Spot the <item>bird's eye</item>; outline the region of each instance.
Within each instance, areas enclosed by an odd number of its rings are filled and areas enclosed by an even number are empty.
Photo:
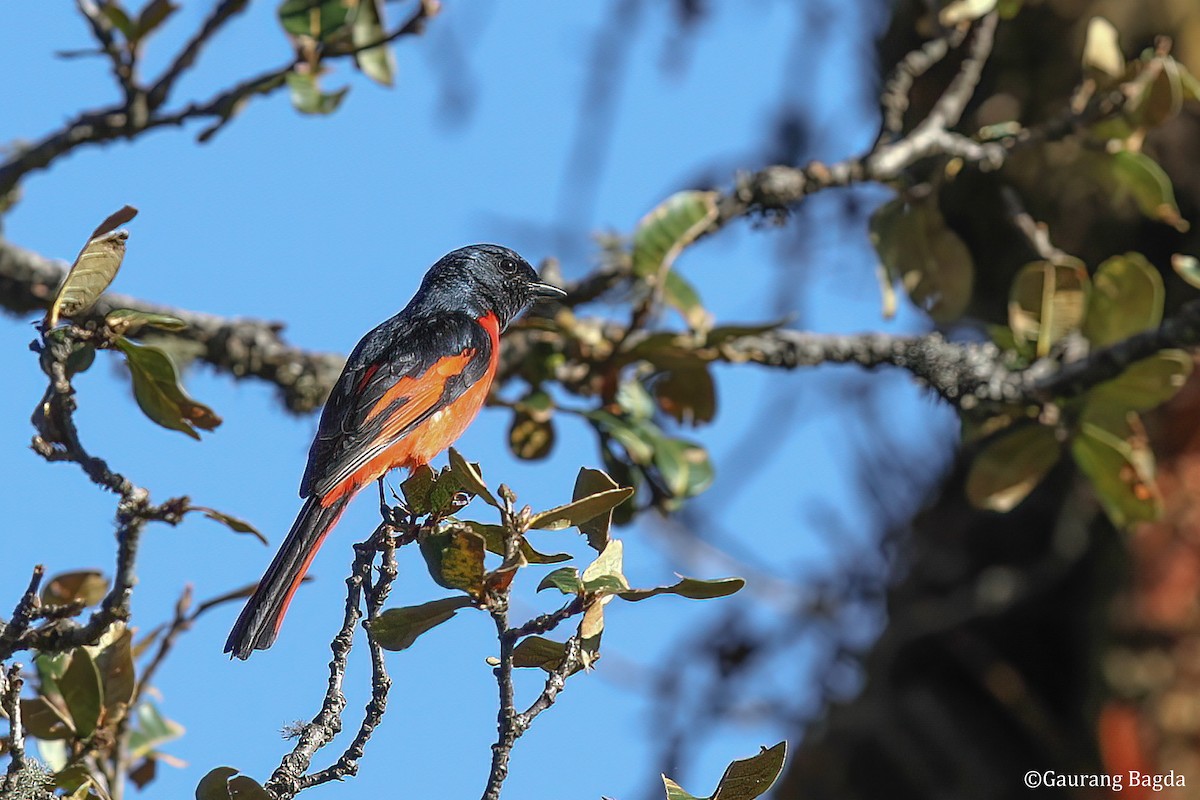
[[[506,258],[501,261],[500,266],[501,271],[507,274],[511,274],[515,272],[517,268],[516,263],[511,259]]]

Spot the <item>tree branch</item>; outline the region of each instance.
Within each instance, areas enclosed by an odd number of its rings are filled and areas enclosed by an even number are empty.
[[[0,788],[0,797],[16,797],[17,785],[26,766],[23,727],[21,716],[20,695],[23,684],[21,675],[22,665],[15,662],[5,673],[0,671],[0,705],[8,717],[10,733],[9,740],[9,751],[10,761]]]

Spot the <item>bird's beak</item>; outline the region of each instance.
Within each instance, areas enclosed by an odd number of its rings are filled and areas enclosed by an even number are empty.
[[[535,299],[559,299],[566,297],[567,293],[563,289],[548,283],[536,282],[529,285]]]

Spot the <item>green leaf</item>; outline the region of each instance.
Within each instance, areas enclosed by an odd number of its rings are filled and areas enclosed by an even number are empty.
[[[294,107],[301,113],[319,115],[330,114],[337,110],[349,88],[345,87],[329,94],[320,89],[315,77],[308,73],[298,73],[293,71],[286,74],[286,80]]]
[[[1025,265],[1016,275],[1011,286],[1008,307],[1009,325],[1017,342],[1034,343],[1037,357],[1047,356],[1054,343],[1083,323],[1091,286],[1084,264],[1075,258],[1066,263],[1055,264],[1049,261],[1038,261]]]
[[[1172,267],[1179,276],[1192,287],[1200,290],[1200,261],[1195,256],[1180,254],[1173,254],[1171,258],[1171,263]]]
[[[654,449],[652,442],[654,437],[646,424],[633,418],[618,416],[607,411],[597,410],[585,413],[586,417],[602,436],[612,437],[623,448],[634,463],[647,466],[653,459]]]
[[[1127,527],[1139,522],[1157,520],[1161,513],[1161,499],[1154,484],[1152,456],[1147,451],[1138,452],[1130,442],[1095,424],[1085,421],[1072,441],[1072,452],[1077,465],[1091,481],[1097,496],[1113,524],[1118,527]]]
[[[101,680],[103,692],[106,724],[124,716],[134,694],[136,678],[132,652],[132,632],[121,622],[110,627],[95,645],[86,647],[93,660]]]
[[[1015,507],[1028,495],[1059,460],[1063,448],[1052,429],[1038,424],[1029,424],[1004,434],[986,446],[972,461],[966,483],[966,496],[975,507],[1004,513]]]
[[[431,576],[436,583],[445,588],[463,590],[475,596],[481,591],[485,573],[484,565],[485,547],[484,537],[464,526],[453,526],[432,534],[420,540],[420,551],[425,560]]]
[[[46,318],[48,328],[57,325],[60,317],[71,317],[84,312],[92,306],[114,279],[124,258],[128,235],[126,231],[114,229],[136,217],[137,209],[127,205],[107,218],[93,233],[65,277],[52,302]]]
[[[428,513],[432,510],[431,501],[431,493],[435,483],[436,475],[428,465],[422,465],[411,471],[409,477],[401,485],[401,492],[405,500],[405,504],[413,515],[420,516]]]
[[[709,422],[715,417],[717,405],[715,384],[707,367],[701,363],[689,368],[673,368],[653,383],[653,393],[659,408],[680,423],[695,426]]]
[[[263,787],[251,778],[240,775],[231,779],[228,784],[231,800],[274,800],[273,796],[267,793]]]
[[[108,582],[98,570],[85,570],[57,574],[43,588],[41,594],[41,602],[46,605],[65,605],[70,603],[79,602],[85,607],[94,605],[100,602],[108,592]]]
[[[540,636],[529,636],[521,640],[513,650],[513,666],[520,668],[540,668],[548,672],[554,672],[564,660],[567,650],[566,644],[548,639]],[[577,672],[583,667],[579,664],[573,672]]]
[[[607,491],[618,488],[618,484],[604,471],[586,468],[579,469],[573,491],[573,502]],[[611,527],[613,512],[610,510],[578,524],[577,527],[586,538],[589,545],[598,552],[603,551],[609,540],[609,531]]]
[[[676,783],[666,776],[662,776],[666,793],[667,800],[752,800],[765,794],[777,780],[782,771],[786,757],[786,741],[769,748],[763,748],[759,754],[747,759],[734,761],[726,769],[713,795],[703,799],[687,793]]]
[[[221,424],[221,418],[209,407],[192,399],[181,386],[174,364],[166,353],[157,347],[136,344],[122,337],[115,341],[119,349],[125,354],[132,378],[135,397],[139,406],[148,418],[166,428],[180,431],[199,441],[197,429],[211,431]]]
[[[352,41],[355,47],[359,47],[383,40],[387,34],[383,20],[384,8],[382,0],[359,0],[351,29]],[[355,55],[356,65],[363,73],[376,82],[389,87],[393,85],[396,68],[395,57],[390,47],[386,44],[358,51]]]
[[[1161,276],[1140,253],[1131,253],[1107,259],[1099,266],[1093,278],[1093,285],[1083,326],[1083,333],[1093,345],[1102,346],[1122,340],[1136,333],[1159,326],[1163,313],[1164,289]]]
[[[447,466],[437,473],[429,493],[429,499],[430,513],[437,518],[442,518],[452,513],[458,506],[460,500],[459,495],[467,493],[467,489],[463,484],[463,477],[451,467]]]
[[[535,514],[530,521],[530,529],[558,530],[588,522],[600,515],[607,513],[630,497],[635,491],[629,487],[609,489],[552,509]]]
[[[690,283],[670,270],[681,251],[708,229],[718,215],[717,192],[692,190],[674,194],[641,219],[634,233],[632,263],[634,275],[653,287],[661,286],[663,299],[682,314],[689,327],[695,330],[705,330],[711,326],[711,317],[703,307],[698,294]]]
[[[678,311],[691,331],[706,332],[713,324],[713,316],[704,306],[699,294],[693,285],[678,273],[673,271],[667,273],[664,279],[663,298],[667,304]]]
[[[47,741],[69,739],[75,734],[70,718],[53,703],[46,698],[41,696],[19,701],[21,705],[22,722],[29,733],[39,740]]]
[[[605,548],[592,563],[585,568],[581,576],[581,580],[585,588],[592,592],[592,587],[598,579],[605,577],[612,577],[618,579],[620,583],[619,589],[623,590],[629,588],[623,574],[623,544],[620,540],[614,539],[609,541]]]
[[[642,279],[651,279],[670,269],[677,256],[705,230],[717,216],[717,193],[710,191],[684,191],[672,195],[640,220],[634,234],[632,263],[634,274]]]
[[[626,380],[619,385],[614,398],[617,404],[625,413],[626,418],[635,422],[651,420],[655,411],[655,403],[651,395],[639,380]]]
[[[134,24],[126,12],[116,0],[106,0],[99,5],[100,12],[109,22],[115,28],[128,40],[133,38],[136,29]]]
[[[869,231],[871,240],[884,267],[888,285],[896,281],[901,282],[913,303],[930,315],[936,322],[949,322],[964,314],[971,297],[974,277],[974,265],[966,245],[947,225],[938,205],[935,194],[910,204],[898,198],[883,205],[871,217]]]
[[[135,716],[136,726],[131,733],[129,739],[130,754],[134,758],[143,757],[163,744],[178,738],[186,731],[178,722],[164,718],[152,702],[145,700],[138,704]]]
[[[280,21],[285,31],[293,36],[307,36],[320,41],[328,41],[343,31],[349,21],[351,4],[345,0],[284,0],[277,11]]]
[[[505,539],[505,528],[498,525],[488,525],[473,521],[464,521],[462,524],[484,537],[486,551],[502,556],[506,556]],[[522,555],[529,564],[545,564],[560,563],[573,557],[568,553],[545,554],[535,549],[523,536],[519,546]]]
[[[151,0],[140,12],[134,31],[129,37],[130,42],[136,44],[159,28],[169,16],[178,10],[179,6],[169,0]]]
[[[392,651],[401,651],[411,646],[420,635],[450,619],[456,614],[457,610],[472,605],[471,597],[457,596],[432,601],[419,605],[385,610],[377,619],[369,622],[369,629],[376,642],[385,649]]]
[[[264,535],[249,523],[241,519],[208,507],[198,506],[189,506],[187,510],[202,512],[204,516],[220,523],[237,533],[249,534],[253,536],[265,545],[270,544]]]
[[[1180,232],[1186,232],[1190,226],[1180,215],[1170,179],[1158,164],[1144,153],[1127,150],[1121,150],[1111,155],[1111,169],[1118,191],[1118,197],[1130,197],[1146,217],[1166,223]]]
[[[745,585],[745,579],[734,577],[706,580],[684,577],[671,586],[662,586],[649,589],[630,589],[616,592],[616,596],[626,601],[637,602],[657,595],[671,594],[686,598],[699,600],[725,597],[740,591]]]
[[[545,392],[540,390],[534,390],[515,404],[513,419],[509,431],[509,449],[519,458],[526,460],[541,460],[548,456],[552,450],[555,442],[555,429],[552,423],[554,406],[552,398]]]
[[[492,494],[482,479],[478,464],[468,462],[455,448],[451,447],[449,451],[449,460],[451,472],[457,476],[459,484],[463,490],[481,498],[490,505],[499,509],[500,504]]]
[[[1108,403],[1123,409],[1148,410],[1156,407],[1170,399],[1182,388],[1193,369],[1193,359],[1186,351],[1172,349],[1162,351],[1151,357],[1137,362],[1127,368],[1118,377],[1098,385],[1088,393],[1088,404]]]
[[[115,309],[105,316],[105,323],[116,335],[125,335],[134,333],[145,327],[150,327],[173,332],[185,330],[188,326],[186,322],[173,316],[128,309]]]
[[[704,448],[684,440],[665,437],[655,440],[653,463],[670,495],[674,498],[687,498],[701,493],[710,486],[714,478],[714,471],[707,452]]]
[[[231,800],[229,789],[229,779],[238,774],[239,770],[225,766],[212,769],[202,778],[197,787],[195,795],[196,800]]]
[[[78,737],[87,738],[95,730],[104,702],[101,679],[91,655],[83,648],[77,648],[72,651],[70,660],[58,684]]]
[[[578,569],[571,567],[562,567],[547,574],[538,585],[536,591],[540,592],[546,589],[557,588],[562,594],[581,594],[583,587]]]

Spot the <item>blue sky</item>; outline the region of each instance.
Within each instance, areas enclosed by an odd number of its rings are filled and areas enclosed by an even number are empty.
[[[588,270],[593,231],[629,232],[646,210],[703,174],[727,182],[736,168],[755,168],[781,99],[806,110],[814,125],[805,158],[836,159],[868,148],[875,131],[872,43],[883,23],[865,3],[714,3],[712,16],[682,41],[668,8],[643,8],[628,21],[629,50],[595,187],[577,185],[569,169],[594,34],[607,23],[610,4],[531,1],[488,7],[448,0],[426,36],[399,43],[397,87],[381,90],[341,64],[326,86],[352,88],[339,112],[328,118],[300,117],[282,94],[255,101],[207,146],[193,143],[198,126],[77,152],[26,180],[24,199],[3,221],[7,239],[44,254],[69,260],[98,221],[127,202],[140,208],[116,291],[193,309],[285,321],[290,341],[316,350],[349,351],[361,334],[404,305],[427,266],[446,251],[473,241],[502,241],[534,261],[559,254],[569,276]],[[762,575],[736,602],[756,603],[765,618],[799,602],[780,587],[835,575],[850,564],[879,564],[879,517],[861,498],[863,453],[885,452],[893,474],[914,473],[917,489],[935,478],[955,433],[953,417],[899,375],[823,368],[789,376],[745,367],[718,370],[720,409],[716,424],[690,433],[712,449],[718,482],[693,510]],[[684,765],[658,764],[646,681],[654,664],[687,659],[680,637],[721,609],[665,597],[610,611],[605,659],[595,673],[571,680],[560,701],[516,747],[506,797],[641,797],[654,774],[665,769],[698,794],[710,791],[727,762],[789,734],[760,715],[731,716]],[[186,797],[206,770],[226,763],[264,780],[286,749],[279,727],[316,712],[325,680],[329,638],[340,620],[351,541],[364,538],[378,515],[373,501],[356,503],[322,550],[274,648],[242,665],[220,653],[236,607],[210,613],[186,636],[160,674],[161,710],[187,727],[186,737],[165,748],[190,766],[162,770],[150,796]],[[316,418],[284,416],[268,388],[192,369],[188,389],[223,415],[225,424],[199,444],[142,418],[113,359],[102,359],[77,382],[83,440],[160,500],[177,493],[252,521],[277,544],[298,508],[296,490]],[[760,229],[739,223],[690,249],[679,263],[721,321],[749,321],[788,312],[801,327],[818,330],[915,330],[925,323],[911,308],[883,322],[864,216],[886,193],[864,189],[855,218],[845,218],[842,197],[815,197],[788,229]],[[489,618],[467,611],[389,662],[396,682],[389,711],[353,783],[313,789],[306,797],[350,797],[400,789],[414,797],[472,797],[482,791],[495,729],[495,685],[484,660],[496,648]],[[111,502],[70,466],[45,464],[29,450],[28,416],[44,387],[24,320],[0,319],[0,364],[9,386],[0,399],[0,489],[7,511],[0,607],[11,607],[35,562],[53,571],[112,565]],[[80,109],[111,102],[116,91],[101,61],[55,59],[52,53],[89,46],[87,32],[70,3],[26,3],[11,9],[0,62],[6,67],[2,140],[37,138]],[[196,518],[177,529],[152,527],[144,538],[134,616],[145,629],[165,618],[185,582],[203,599],[257,579],[272,553],[255,542]],[[556,454],[547,462],[517,463],[505,453],[506,413],[486,409],[459,448],[537,508],[567,500],[577,467],[599,463],[591,433],[563,419]],[[231,25],[178,90],[200,100],[240,77],[282,63],[290,56],[270,3],[257,3]],[[738,564],[705,548],[673,546],[665,525],[649,520],[624,531],[627,572],[634,584],[670,583],[674,571],[706,577],[738,573]],[[208,3],[188,3],[148,47],[149,74],[203,15]],[[763,683],[805,698],[817,652],[801,649]],[[396,605],[440,597],[414,553],[403,556]],[[349,677],[350,726],[365,699],[363,673]],[[532,596],[532,571],[516,613],[548,609],[555,599]],[[866,641],[881,620],[867,613],[852,621]],[[541,677],[529,673],[517,687],[531,701]],[[466,103],[459,118],[446,113],[449,89]],[[544,547],[578,545],[546,534]]]

